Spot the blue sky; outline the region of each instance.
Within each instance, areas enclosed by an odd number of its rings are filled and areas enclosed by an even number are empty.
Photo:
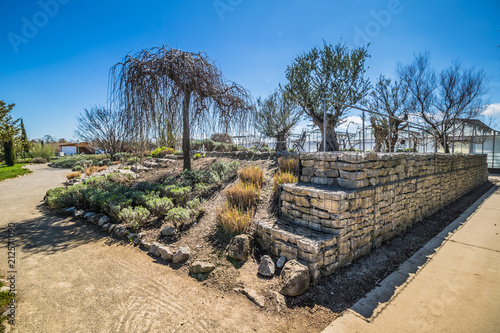
[[[342,40],[351,46],[367,42],[371,43],[368,75],[373,81],[381,74],[393,76],[397,64],[410,62],[414,54],[429,50],[433,66],[439,70],[449,66],[453,60],[459,59],[463,65],[484,69],[491,78],[486,102],[494,105],[487,110],[500,123],[500,46],[499,1],[447,1],[413,0],[353,1],[312,0],[308,1],[216,0],[134,1],[56,0],[26,1],[2,0],[0,4],[1,21],[0,32],[0,98],[8,103],[16,103],[14,116],[23,117],[29,138],[40,138],[46,134],[59,138],[71,139],[74,135],[76,117],[84,108],[106,103],[109,68],[129,53],[134,53],[144,48],[164,45],[194,52],[204,51],[219,64],[225,76],[250,90],[253,96],[266,95],[285,81],[285,69],[297,55],[325,41],[335,44]]]

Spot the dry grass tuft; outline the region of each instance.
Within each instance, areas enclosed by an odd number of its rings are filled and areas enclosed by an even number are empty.
[[[252,210],[241,211],[235,207],[233,207],[229,204],[227,202],[223,208],[217,208],[216,213],[217,223],[219,227],[229,234],[240,234],[246,231],[250,228],[252,220]]]
[[[77,178],[80,178],[81,176],[81,172],[75,172],[73,173],[68,174],[67,173],[66,178],[69,180]]]
[[[282,172],[290,173],[296,176],[298,176],[298,170],[299,160],[298,158],[294,158],[288,157],[289,158],[282,157],[278,159],[278,163],[279,169]]]
[[[85,171],[86,176],[90,176],[96,173],[107,169],[109,167],[105,166],[100,167],[98,166],[94,166],[90,167],[86,170]]]
[[[263,181],[264,177],[263,175],[263,171],[260,167],[256,166],[252,166],[241,169],[238,172],[239,179],[244,183],[247,184],[252,184],[259,188],[259,190],[262,186]]]
[[[239,183],[231,187],[226,190],[226,198],[230,206],[237,208],[241,210],[246,210],[252,207],[256,200],[259,196],[259,190],[254,184],[250,184]]]
[[[289,172],[284,172],[280,171],[274,175],[274,184],[273,189],[274,187],[274,194],[276,198],[278,195],[278,189],[280,184],[293,183],[297,183],[298,179],[298,177],[293,174]]]

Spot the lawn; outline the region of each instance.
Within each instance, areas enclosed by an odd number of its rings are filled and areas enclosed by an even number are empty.
[[[0,166],[0,181],[7,179],[14,178],[20,175],[24,175],[33,172],[29,170],[22,167],[26,164],[17,164],[13,165],[15,166],[9,167],[4,164],[3,164],[1,165]]]

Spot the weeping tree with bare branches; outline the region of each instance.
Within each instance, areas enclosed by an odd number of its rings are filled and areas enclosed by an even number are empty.
[[[226,128],[232,124],[244,123],[247,116],[254,109],[249,92],[236,83],[226,80],[216,63],[204,53],[191,53],[163,46],[144,50],[132,56],[128,54],[122,62],[115,64],[110,70],[110,94],[113,102],[120,104],[124,110],[130,126],[138,135],[141,140],[148,135],[147,129],[158,113],[168,103],[175,101],[181,105],[179,109],[182,115],[183,131],[182,147],[184,158],[184,169],[191,169],[190,148],[190,129],[191,121],[199,121],[211,117],[215,112],[219,117],[218,122]],[[158,100],[164,101],[159,104]]]

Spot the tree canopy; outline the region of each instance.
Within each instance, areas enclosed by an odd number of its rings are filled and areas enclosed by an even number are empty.
[[[342,121],[342,117],[348,108],[344,106],[327,103],[326,120],[326,133],[323,133],[324,129],[323,102],[324,98],[350,105],[354,105],[360,101],[369,93],[370,87],[369,79],[364,76],[366,71],[365,60],[370,57],[365,47],[360,47],[350,50],[343,42],[334,46],[325,42],[322,48],[316,47],[294,59],[291,65],[286,68],[286,75],[288,82],[285,87],[287,98],[296,103],[300,106],[304,114],[308,116],[319,129],[326,139],[327,151],[339,151],[339,146],[335,131],[335,127]]]

